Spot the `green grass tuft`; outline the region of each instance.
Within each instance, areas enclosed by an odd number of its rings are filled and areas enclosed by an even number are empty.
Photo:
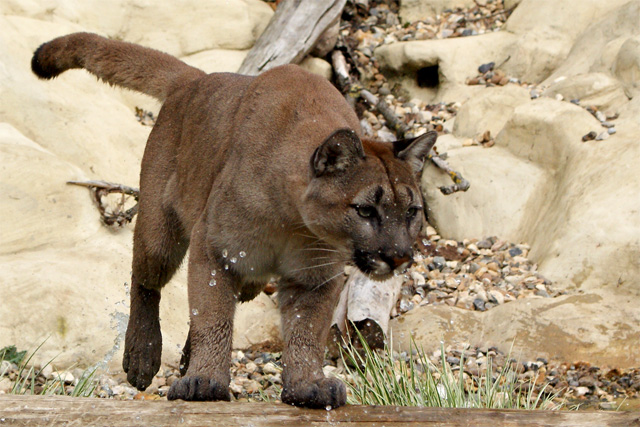
[[[29,363],[38,351],[46,341],[46,340],[27,356],[27,351],[17,352],[15,346],[10,346],[0,351],[4,360],[12,361],[3,357],[5,353],[1,353],[6,349],[12,349],[12,352],[6,352],[14,357],[19,362],[11,362],[18,365],[18,370],[15,382],[9,392],[9,394],[20,395],[68,395],[74,397],[91,397],[97,386],[98,382],[95,376],[97,367],[87,369],[82,374],[80,378],[76,379],[75,383],[73,387],[65,385],[65,381],[60,376],[46,380],[44,384],[38,385],[36,379],[39,373],[52,363],[55,358],[46,363],[37,373],[33,367],[28,367]],[[4,376],[6,372],[0,372],[0,376]]]
[[[347,375],[347,384],[350,391],[348,401],[351,404],[463,408],[512,409],[561,409],[563,405],[554,402],[558,395],[545,393],[546,384],[538,394],[534,393],[536,378],[530,379],[520,384],[510,362],[506,364],[497,374],[493,372],[492,363],[489,357],[485,372],[480,373],[478,377],[473,377],[458,368],[453,368],[447,363],[443,344],[441,344],[441,362],[437,365],[431,362],[422,348],[418,348],[412,338],[410,355],[405,359],[394,356],[391,346],[385,344],[384,350],[376,351],[371,349],[360,332],[356,330],[362,349],[356,349],[351,343],[346,343],[342,351],[342,357]],[[465,367],[463,354],[460,359],[460,367]]]

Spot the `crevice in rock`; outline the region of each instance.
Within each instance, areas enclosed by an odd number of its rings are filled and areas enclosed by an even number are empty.
[[[416,76],[417,86],[424,88],[438,88],[440,81],[440,77],[439,64],[430,66],[424,67],[417,70]]]

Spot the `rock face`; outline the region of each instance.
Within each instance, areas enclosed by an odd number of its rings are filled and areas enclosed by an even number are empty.
[[[150,129],[137,122],[134,115],[135,106],[158,112],[158,103],[145,96],[108,87],[83,71],[70,71],[51,82],[39,81],[30,71],[31,53],[42,43],[54,37],[77,31],[88,31],[143,44],[184,57],[186,61],[209,71],[234,71],[270,19],[272,9],[259,0],[220,0],[161,5],[125,2],[61,1],[52,11],[45,2],[27,2],[8,0],[0,3],[0,55],[3,59],[0,68],[0,204],[0,262],[3,274],[0,283],[0,347],[14,344],[23,349],[34,349],[46,340],[36,357],[45,363],[54,358],[56,366],[90,366],[105,359],[115,371],[120,369],[123,336],[128,316],[128,285],[131,267],[132,225],[113,231],[104,227],[86,189],[67,185],[65,181],[99,179],[137,186],[141,158]],[[162,294],[163,362],[176,365],[188,328],[186,270],[184,265]],[[267,336],[278,334],[277,315],[266,299],[240,306],[236,330],[246,331],[235,337],[239,346],[255,344],[255,321],[250,314],[254,305]]]
[[[375,54],[392,73],[422,63],[439,63],[448,83],[426,95],[433,101],[450,101],[465,88],[452,92],[452,85],[462,86],[476,71],[468,71],[466,77],[446,70],[452,52],[468,48],[475,65],[462,59],[451,67],[470,70],[475,66],[509,56],[502,69],[508,75],[539,86],[542,98],[530,99],[528,91],[513,85],[465,89],[468,99],[461,107],[447,142],[450,164],[471,182],[470,191],[443,197],[437,186],[449,184],[449,178],[433,168],[427,168],[422,179],[431,222],[444,237],[456,239],[494,235],[515,242],[527,242],[532,246],[529,256],[539,264],[539,271],[570,294],[552,299],[518,300],[481,314],[447,307],[421,307],[392,322],[394,336],[403,347],[412,332],[426,348],[437,348],[440,339],[509,347],[513,342],[517,353],[569,360],[586,359],[599,363],[638,366],[640,357],[634,349],[640,341],[640,310],[636,309],[640,288],[640,170],[636,163],[640,157],[638,85],[640,1],[569,1],[565,2],[522,0],[505,25],[504,35],[489,34],[497,40],[505,39],[500,55],[476,58],[477,52],[491,54],[485,43],[489,35],[460,39],[397,43],[379,48]],[[487,130],[496,136],[493,148],[465,147],[462,142]],[[600,140],[583,142],[582,137],[593,130]],[[450,44],[447,52],[439,50],[444,41]],[[412,95],[426,96],[417,90]]]
[[[452,9],[458,7],[468,7],[474,4],[474,0],[401,0],[400,17],[403,22],[411,22],[428,18],[441,13],[446,9]]]

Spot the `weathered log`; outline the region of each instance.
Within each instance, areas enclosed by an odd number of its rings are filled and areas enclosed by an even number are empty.
[[[273,67],[290,63],[299,63],[316,45],[318,41],[325,31],[337,22],[346,3],[346,0],[316,0],[312,1],[292,0],[284,0],[278,7],[274,15],[265,29],[245,58],[238,72],[242,74],[256,75]]]
[[[142,401],[128,401],[92,398],[75,398],[63,396],[28,396],[0,395],[0,425],[15,427],[38,426],[114,426],[226,426],[284,427],[291,426],[339,426],[344,427],[367,426],[458,426],[462,425],[485,426],[599,426],[640,426],[640,414],[629,412],[543,411],[464,409],[379,406],[346,406],[331,411],[302,409],[283,404],[227,402]]]

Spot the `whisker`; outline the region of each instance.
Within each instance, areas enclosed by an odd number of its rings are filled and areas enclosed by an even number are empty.
[[[291,273],[306,270],[323,267],[323,266],[327,266],[337,264],[341,262],[339,261],[332,261],[334,262],[325,263],[317,265],[309,266],[293,270],[291,270]]]
[[[315,286],[311,291],[313,292],[314,291],[321,287],[332,280],[341,275],[345,273],[342,271],[340,272],[326,280],[320,284]]]
[[[308,251],[324,251],[328,252],[341,253],[341,251],[335,249],[325,248],[302,248],[299,250]]]

